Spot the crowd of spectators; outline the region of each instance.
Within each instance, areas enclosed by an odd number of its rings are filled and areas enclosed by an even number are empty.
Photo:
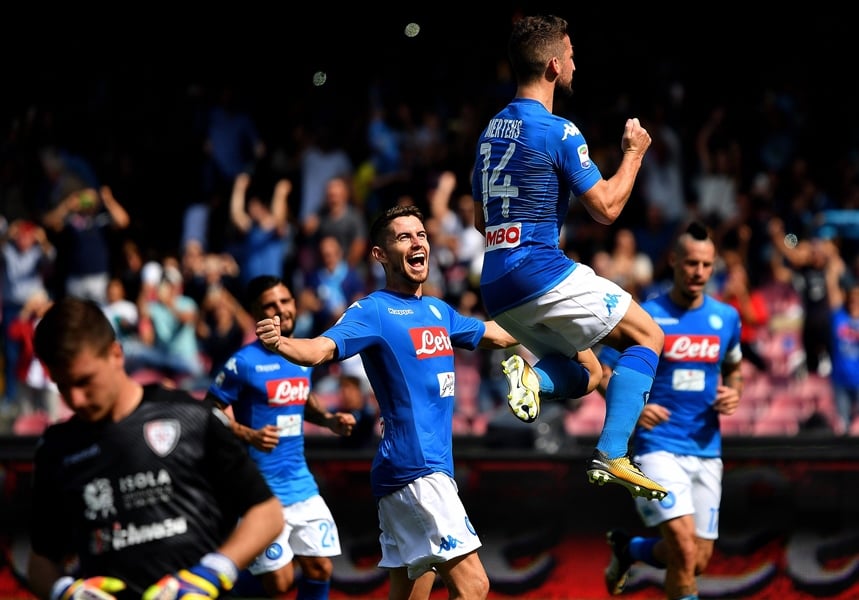
[[[299,87],[276,108],[260,100],[245,79],[209,82],[187,81],[158,126],[138,117],[153,105],[153,93],[123,96],[106,74],[85,107],[33,101],[7,117],[0,156],[0,228],[3,359],[0,423],[7,428],[24,415],[40,415],[42,425],[65,414],[48,379],[33,365],[28,338],[44,304],[67,293],[93,298],[110,314],[126,350],[128,368],[142,379],[164,377],[195,392],[204,390],[214,369],[239,346],[253,338],[253,324],[244,307],[243,283],[263,271],[285,276],[299,300],[297,335],[313,336],[332,323],[347,304],[379,285],[383,275],[368,260],[367,226],[377,212],[395,203],[413,203],[424,209],[433,249],[432,275],[425,288],[471,314],[482,313],[478,287],[483,242],[474,229],[470,177],[478,128],[513,92],[501,44],[482,74],[463,89],[417,96],[382,74],[338,103],[320,100],[325,89]],[[673,236],[691,217],[705,221],[716,233],[721,259],[711,292],[736,305],[743,318],[748,408],[724,425],[727,434],[788,434],[814,428],[841,435],[859,432],[859,305],[859,195],[859,127],[830,142],[818,97],[780,77],[762,79],[737,101],[699,91],[661,69],[648,90],[603,90],[586,105],[576,97],[560,100],[560,110],[585,131],[595,162],[611,173],[619,159],[620,141],[609,136],[634,112],[654,137],[631,200],[615,226],[598,225],[575,204],[560,239],[564,248],[642,299],[667,285],[667,256]],[[507,418],[505,390],[495,354],[480,351],[459,357],[457,433],[478,435]],[[599,432],[601,399],[585,397],[563,406],[566,431],[573,435]],[[787,404],[789,417],[778,420],[772,406]]]

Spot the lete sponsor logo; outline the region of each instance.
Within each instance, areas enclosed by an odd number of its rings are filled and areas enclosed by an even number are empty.
[[[718,336],[712,335],[666,335],[663,354],[663,358],[672,361],[690,361],[710,363],[718,363],[720,352],[720,340]]]
[[[310,387],[309,380],[305,377],[290,378],[270,380],[266,382],[266,387],[270,405],[281,406],[286,405],[303,404],[306,402],[310,392]]]
[[[416,353],[418,359],[432,358],[442,356],[453,356],[453,349],[449,335],[444,327],[427,327],[425,328],[416,328],[409,331]]]

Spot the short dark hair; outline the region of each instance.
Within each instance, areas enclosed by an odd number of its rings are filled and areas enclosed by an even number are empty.
[[[554,56],[558,55],[564,38],[569,35],[567,21],[560,17],[551,14],[543,15],[526,16],[514,23],[508,43],[508,55],[514,72],[519,83],[530,82],[543,76],[549,60]]]
[[[710,241],[714,243],[709,230],[707,226],[702,221],[692,220],[676,239],[674,243],[674,251],[678,253],[683,253],[685,248],[684,244],[690,240],[698,242]]]
[[[705,241],[709,236],[709,231],[706,225],[699,221],[693,221],[688,224],[685,232],[697,241]]]
[[[374,246],[384,246],[384,235],[387,228],[394,219],[401,217],[413,216],[419,219],[423,223],[425,218],[419,208],[413,205],[395,205],[377,217],[371,226],[369,235],[371,242]]]
[[[49,370],[68,367],[84,347],[88,347],[98,356],[105,356],[112,343],[117,340],[115,329],[99,305],[91,300],[68,296],[53,304],[46,312],[36,327],[34,337],[34,349],[36,354]]]
[[[260,296],[266,291],[280,284],[286,285],[280,276],[268,275],[260,275],[253,278],[248,282],[246,292],[246,302],[248,306],[252,308],[258,304]]]

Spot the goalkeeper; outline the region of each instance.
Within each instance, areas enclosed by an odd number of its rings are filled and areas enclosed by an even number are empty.
[[[238,575],[280,532],[284,524],[281,507],[219,409],[184,392],[155,385],[141,386],[125,373],[123,351],[107,318],[96,303],[67,296],[53,305],[36,327],[34,348],[74,415],[66,422],[49,427],[38,444],[35,455],[28,577],[31,589],[39,598],[54,600],[162,600],[215,598],[231,589]]]

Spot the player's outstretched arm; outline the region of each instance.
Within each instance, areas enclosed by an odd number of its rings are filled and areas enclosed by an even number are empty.
[[[310,339],[304,338],[289,338],[281,335],[280,320],[278,316],[271,319],[265,319],[258,321],[255,330],[256,335],[267,349],[280,355],[294,363],[305,366],[317,366],[334,359],[337,351],[334,341],[329,338],[322,336]]]
[[[494,321],[485,321],[486,330],[479,344],[479,348],[490,349],[503,349],[518,345],[519,342],[508,332]]]

